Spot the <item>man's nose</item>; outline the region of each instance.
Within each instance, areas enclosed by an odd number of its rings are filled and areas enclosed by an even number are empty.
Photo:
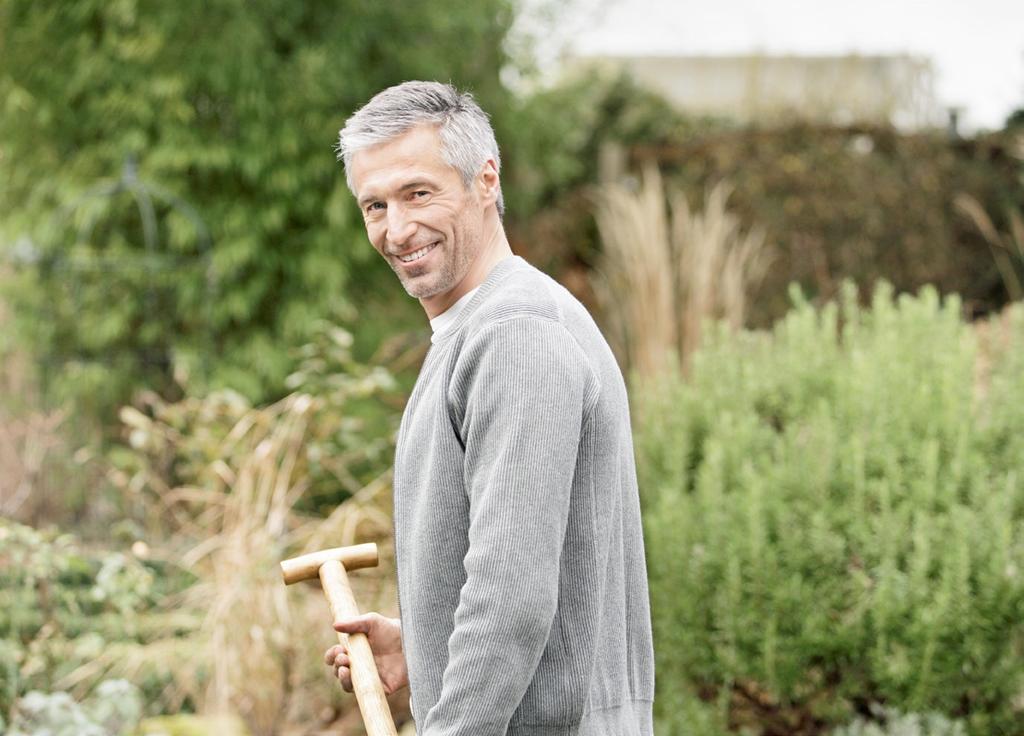
[[[397,246],[401,246],[409,240],[416,231],[416,226],[414,220],[408,216],[407,210],[400,206],[389,206],[387,210],[387,240],[391,243]]]

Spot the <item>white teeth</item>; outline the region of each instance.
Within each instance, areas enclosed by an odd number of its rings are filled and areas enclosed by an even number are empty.
[[[399,256],[400,260],[405,263],[409,263],[419,259],[428,253],[435,246],[432,244],[405,256]]]

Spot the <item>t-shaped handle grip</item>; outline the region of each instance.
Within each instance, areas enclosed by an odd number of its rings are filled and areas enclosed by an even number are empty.
[[[285,584],[290,584],[318,576],[335,620],[354,617],[360,613],[348,581],[346,570],[376,566],[378,562],[377,546],[371,543],[325,550],[282,561],[280,565]],[[396,736],[396,731],[372,652],[366,635],[358,633],[348,635],[338,632],[338,640],[343,644],[347,643],[354,692],[369,736]]]
[[[378,566],[378,553],[376,544],[369,543],[344,547],[327,549],[284,560],[280,564],[284,582],[289,585],[301,581],[318,577],[321,566],[326,562],[332,560],[338,561],[348,571],[362,568]]]

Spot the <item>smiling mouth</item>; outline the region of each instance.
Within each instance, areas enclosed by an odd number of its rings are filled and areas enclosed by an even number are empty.
[[[400,261],[404,263],[412,263],[422,258],[435,248],[439,244],[435,242],[431,244],[406,255],[401,256],[397,256]]]

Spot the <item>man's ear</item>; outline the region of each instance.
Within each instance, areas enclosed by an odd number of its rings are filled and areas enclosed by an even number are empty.
[[[478,191],[485,205],[489,205],[496,202],[500,186],[500,176],[495,161],[489,158],[484,164],[479,173],[476,179]]]

